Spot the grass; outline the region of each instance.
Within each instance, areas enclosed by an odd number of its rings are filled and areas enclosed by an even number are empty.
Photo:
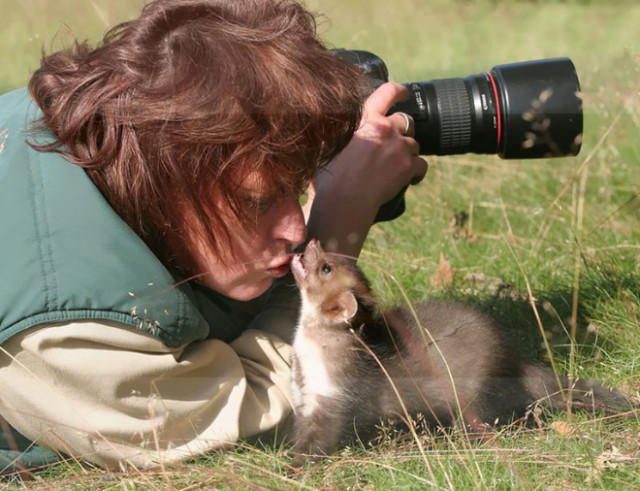
[[[635,2],[575,1],[454,1],[310,0],[307,4],[332,20],[319,23],[323,36],[332,46],[368,49],[386,60],[394,80],[413,81],[478,73],[500,63],[553,56],[571,56],[580,74],[585,108],[585,132],[582,152],[577,158],[507,162],[493,156],[428,157],[431,166],[427,180],[407,192],[408,211],[398,220],[375,227],[360,259],[381,297],[388,303],[436,296],[470,301],[512,325],[532,353],[552,358],[563,372],[602,379],[637,398],[640,390],[640,127],[640,7]],[[425,440],[423,454],[415,441],[390,439],[374,449],[350,449],[314,467],[294,474],[283,447],[245,445],[154,472],[113,473],[75,464],[59,464],[24,481],[18,476],[0,481],[0,485],[14,488],[135,489],[249,488],[268,489],[418,489],[423,487],[521,489],[631,489],[640,483],[640,427],[637,417],[625,420],[589,414],[554,415],[541,430],[512,429],[500,432],[489,444],[470,443],[460,433]],[[105,27],[130,16],[138,9],[135,1],[3,0],[0,92],[25,84],[30,70],[37,66],[40,48],[59,30],[54,47],[68,36],[67,24],[78,36],[96,40]],[[541,328],[550,343],[551,355],[541,345]],[[452,281],[440,281],[443,270],[452,274]],[[467,214],[464,223],[454,217]]]

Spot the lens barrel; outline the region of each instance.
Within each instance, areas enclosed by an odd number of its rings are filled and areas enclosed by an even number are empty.
[[[506,159],[538,158],[577,155],[580,149],[583,129],[582,103],[578,77],[574,66],[569,58],[555,58],[495,66],[490,72],[459,78],[451,78],[405,84],[410,94],[408,101],[394,105],[390,113],[401,111],[409,114],[415,119],[416,139],[421,147],[421,153],[427,155],[447,155],[468,153],[497,154]]]
[[[452,78],[404,84],[410,93],[407,101],[394,105],[388,113],[405,112],[415,119],[415,138],[420,145],[420,153],[424,155],[448,155],[469,153],[496,154],[505,159],[522,159],[559,157],[577,155],[581,147],[583,127],[583,114],[579,80],[574,66],[570,58],[553,58],[494,66],[489,72],[461,78]],[[382,59],[368,51],[339,49],[330,51],[356,67],[368,79],[370,91],[388,80],[387,67]],[[395,198],[380,206],[375,222],[391,220],[401,215],[405,209],[404,188]]]

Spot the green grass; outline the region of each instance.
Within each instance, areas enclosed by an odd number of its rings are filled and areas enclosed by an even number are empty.
[[[519,332],[527,349],[546,358],[539,329],[545,329],[556,364],[565,372],[602,379],[637,398],[640,390],[640,100],[640,7],[634,2],[401,0],[313,0],[306,4],[330,18],[319,25],[324,37],[332,46],[367,49],[385,58],[395,81],[414,81],[478,73],[500,63],[544,57],[571,56],[580,74],[585,108],[584,146],[578,158],[508,162],[492,156],[431,157],[428,179],[407,193],[408,210],[400,219],[374,228],[360,259],[384,302],[415,301],[434,296],[467,300],[499,317]],[[588,414],[558,415],[551,418],[542,430],[513,429],[499,433],[489,444],[468,443],[462,434],[423,440],[422,448],[414,441],[388,441],[373,450],[349,449],[312,468],[294,474],[284,448],[245,446],[151,473],[111,473],[75,464],[57,465],[27,482],[16,476],[0,483],[12,487],[65,487],[78,489],[221,488],[419,489],[429,485],[447,488],[546,489],[630,489],[640,484],[640,426],[637,417],[625,420]],[[97,40],[105,27],[133,15],[137,2],[96,0],[1,0],[0,92],[25,84],[30,70],[37,66],[41,46],[50,47],[50,38],[59,31],[54,47],[68,39],[66,24],[79,36]],[[442,254],[454,272],[453,282],[443,287],[431,286]],[[567,422],[574,431],[568,436],[551,423]],[[454,217],[464,210],[469,218],[463,227],[454,223]],[[576,343],[566,334],[574,327]]]

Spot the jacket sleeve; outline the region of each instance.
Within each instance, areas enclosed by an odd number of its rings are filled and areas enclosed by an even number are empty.
[[[289,377],[290,344],[269,330],[276,318],[268,314],[256,321],[257,330],[252,326],[231,343],[210,339],[177,348],[169,348],[153,337],[112,322],[79,322],[42,326],[14,336],[0,348],[0,414],[16,429],[31,440],[65,454],[80,457],[105,467],[116,467],[127,463],[140,467],[147,467],[188,457],[262,433],[285,421],[291,412]]]

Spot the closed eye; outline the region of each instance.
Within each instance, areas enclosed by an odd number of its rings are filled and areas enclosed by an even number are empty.
[[[269,211],[273,207],[276,202],[276,199],[267,197],[263,198],[259,196],[253,196],[249,195],[244,197],[244,201],[248,208],[255,210],[259,213],[265,213]]]

